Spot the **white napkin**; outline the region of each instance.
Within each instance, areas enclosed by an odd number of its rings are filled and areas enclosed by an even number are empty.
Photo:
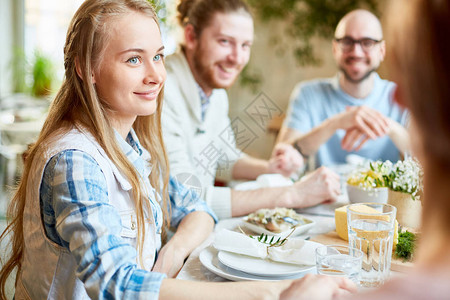
[[[322,244],[298,239],[289,239],[282,247],[268,247],[268,245],[262,243],[243,234],[225,229],[221,229],[215,235],[215,239],[213,244],[216,249],[220,251],[227,251],[235,253],[242,254],[263,259],[267,258],[279,262],[289,263],[303,265],[315,265],[315,249]]]

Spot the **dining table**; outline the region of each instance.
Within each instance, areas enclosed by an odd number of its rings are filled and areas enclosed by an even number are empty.
[[[232,218],[224,219],[219,220],[210,236],[191,253],[176,278],[184,280],[211,282],[220,282],[229,281],[228,276],[221,276],[216,273],[212,272],[202,264],[199,255],[207,248],[213,248],[214,238],[217,232],[223,229],[238,231],[245,227],[243,217],[236,217]],[[335,203],[327,204],[322,204],[312,207],[301,209],[296,209],[297,213],[315,222],[313,226],[305,233],[296,237],[323,243],[323,239],[315,239],[330,234],[336,234],[335,229],[335,222],[334,213],[335,209],[344,205],[349,204],[348,197],[344,192]],[[391,270],[390,277],[405,275],[405,270]],[[230,278],[235,281],[240,280],[252,280],[250,279],[238,279]],[[340,243],[346,243],[342,239]],[[367,288],[360,288],[361,291]]]
[[[243,217],[234,217],[236,218],[221,219],[216,225],[214,230],[207,239],[194,250],[189,256],[181,270],[177,276],[178,279],[198,281],[220,282],[229,280],[225,278],[213,273],[203,266],[199,258],[200,253],[206,248],[211,246],[214,240],[214,237],[217,232],[222,229],[227,229],[235,231],[239,231],[239,227],[243,227]],[[316,236],[335,230],[334,209],[339,206],[345,205],[345,199],[331,204],[324,204],[303,210],[297,210],[298,213],[315,222],[315,225],[305,233],[296,238],[312,239]]]

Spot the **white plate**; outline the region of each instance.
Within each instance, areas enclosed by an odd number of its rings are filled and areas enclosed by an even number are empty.
[[[243,218],[243,223],[246,228],[254,232],[259,234],[263,233],[270,236],[274,236],[283,238],[290,234],[292,230],[293,229],[290,229],[283,231],[279,233],[275,233],[257,225],[246,221]],[[289,236],[292,237],[297,236],[306,233],[311,227],[315,226],[315,222],[313,220],[303,217],[306,220],[311,223],[309,223],[297,226],[294,232]]]
[[[234,281],[254,281],[258,280],[269,281],[275,281],[287,279],[296,279],[300,278],[309,273],[317,274],[315,266],[313,269],[300,273],[298,273],[292,276],[259,276],[238,271],[228,267],[222,264],[218,259],[217,255],[218,251],[212,246],[209,246],[201,251],[199,258],[200,261],[204,267],[213,273],[221,277]]]
[[[298,265],[273,261],[249,256],[239,254],[226,251],[219,251],[218,256],[219,261],[226,266],[242,272],[243,272],[259,276],[291,276],[311,270],[315,268],[315,266]]]

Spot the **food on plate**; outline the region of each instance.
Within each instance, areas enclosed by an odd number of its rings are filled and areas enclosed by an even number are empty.
[[[363,171],[359,173],[353,174],[347,179],[347,184],[360,187],[367,188],[379,187],[383,186],[382,183],[383,178],[382,175],[371,170],[367,170],[369,171]]]
[[[301,225],[311,223],[311,221],[307,219],[296,213],[293,209],[283,208],[277,208],[273,209],[260,209],[255,212],[250,214],[244,218],[244,221],[258,226],[264,228],[269,231],[275,233],[279,233]]]
[[[344,240],[348,241],[347,215],[347,205],[335,209],[335,217],[336,231],[339,237]],[[356,211],[364,213],[374,213],[378,211],[366,205],[361,204],[354,207]],[[393,244],[393,250],[396,246],[398,241],[398,223],[396,219],[395,221],[394,237]],[[380,215],[380,219],[384,218]]]
[[[380,187],[385,187],[385,177],[389,175],[393,164],[389,161],[381,162],[383,161],[376,161],[374,162],[370,162],[368,166],[359,168],[353,171],[350,175],[347,180],[347,184],[365,189],[369,189]]]

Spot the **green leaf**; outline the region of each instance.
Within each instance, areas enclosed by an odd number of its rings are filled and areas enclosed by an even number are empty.
[[[412,257],[414,250],[415,246],[416,236],[415,234],[408,231],[401,233],[399,233],[398,242],[398,243],[396,247],[395,253],[398,258],[402,258],[405,260],[410,260]]]
[[[258,241],[262,241],[262,240],[264,237],[264,233],[261,233],[261,234],[258,239]]]

